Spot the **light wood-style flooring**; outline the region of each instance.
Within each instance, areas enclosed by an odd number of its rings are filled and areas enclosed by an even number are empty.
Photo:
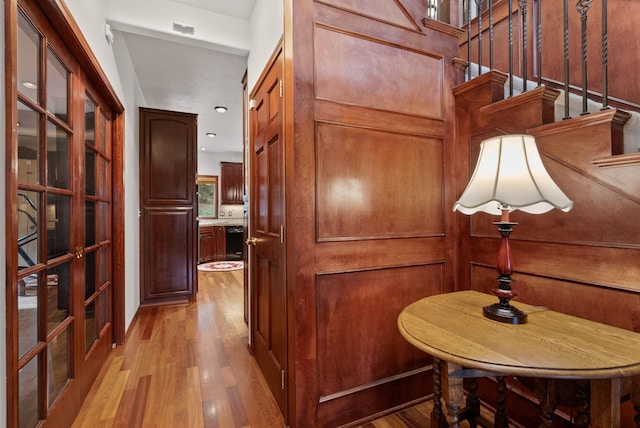
[[[196,300],[188,304],[147,308],[141,308],[128,333],[126,343],[112,351],[99,376],[82,406],[73,428],[129,427],[134,428],[150,427],[161,428],[185,427],[228,428],[280,428],[284,426],[283,418],[247,346],[247,329],[243,313],[243,271],[209,273],[199,272],[199,290]],[[429,428],[430,403],[425,403],[360,426],[360,428]]]
[[[73,428],[96,427],[190,427],[230,427],[284,427],[283,418],[254,360],[248,352],[247,331],[243,313],[243,271],[207,273],[199,272],[199,290],[196,301],[188,304],[145,308],[141,308],[128,333],[126,343],[112,352],[85,401],[74,424]]]

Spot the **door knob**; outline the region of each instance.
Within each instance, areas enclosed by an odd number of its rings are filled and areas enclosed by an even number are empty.
[[[258,239],[256,237],[252,237],[248,239],[247,238],[246,243],[248,245],[256,245],[258,241]]]

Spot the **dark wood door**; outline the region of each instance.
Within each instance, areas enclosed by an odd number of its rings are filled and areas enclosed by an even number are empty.
[[[196,218],[197,213],[196,192],[196,166],[197,158],[196,143],[197,115],[192,114],[140,108],[140,185],[141,223],[140,227],[141,269],[141,305],[184,300],[195,293],[197,285]]]
[[[252,334],[252,345],[256,359],[279,406],[286,418],[287,412],[287,383],[286,379],[287,349],[287,320],[286,316],[287,298],[285,278],[284,212],[284,146],[282,113],[283,101],[280,82],[282,74],[283,62],[281,53],[267,72],[253,95],[254,107],[251,112],[251,154],[250,167],[252,178],[250,209],[250,234],[254,243],[250,256],[251,272],[252,314],[251,330]]]

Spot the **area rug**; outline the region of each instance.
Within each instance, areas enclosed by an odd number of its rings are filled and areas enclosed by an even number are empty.
[[[243,261],[222,261],[218,262],[211,262],[198,265],[198,271],[215,272],[230,271],[243,269],[244,265]]]

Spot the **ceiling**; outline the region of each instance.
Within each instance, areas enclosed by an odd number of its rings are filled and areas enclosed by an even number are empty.
[[[255,4],[256,0],[171,0],[173,2],[200,8],[224,15],[227,15],[242,19],[249,20]]]
[[[242,118],[242,79],[247,67],[247,56],[220,51],[216,45],[207,46],[192,44],[188,38],[172,41],[132,32],[123,31],[122,35],[132,61],[147,107],[198,114],[198,148],[207,152],[242,152],[243,139]],[[256,0],[169,0],[172,2],[199,8],[216,13],[246,20],[250,19]],[[215,112],[215,106],[224,106],[228,108],[227,112],[222,114]],[[216,133],[214,138],[207,137],[206,133]]]

